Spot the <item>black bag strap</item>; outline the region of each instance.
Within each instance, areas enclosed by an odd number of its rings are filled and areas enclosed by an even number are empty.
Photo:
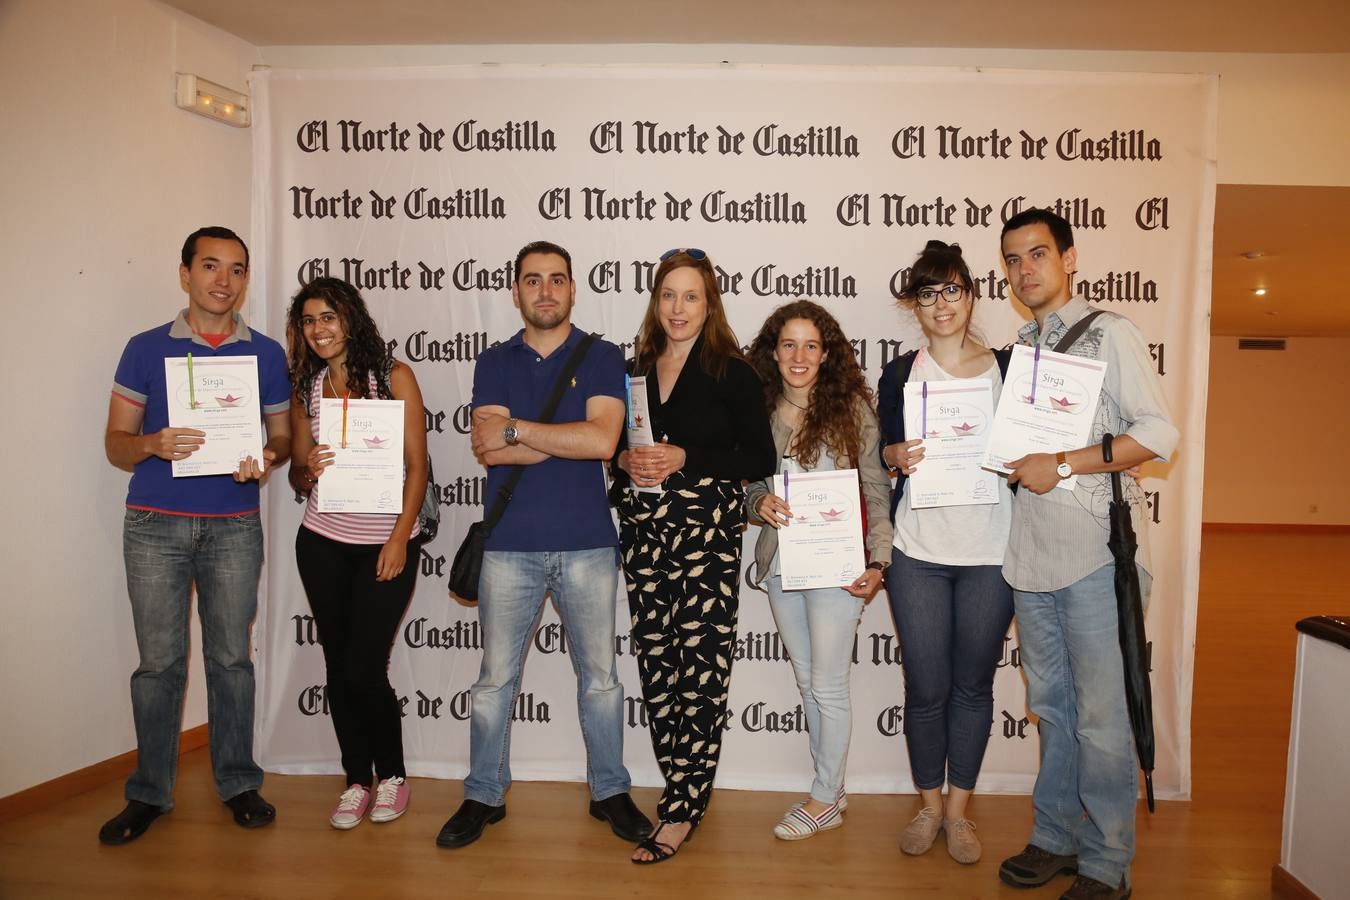
[[[1082,336],[1094,319],[1103,314],[1105,310],[1093,310],[1076,322],[1052,349],[1055,352],[1066,352]]]
[[[542,410],[538,421],[546,424],[552,421],[560,404],[563,394],[579,367],[590,347],[596,340],[595,333],[587,333],[568,358],[553,387],[552,392]],[[491,509],[483,521],[484,527],[489,534],[504,514],[505,508],[512,498],[514,490],[522,477],[526,467],[522,465],[514,465],[511,469],[495,500]]]

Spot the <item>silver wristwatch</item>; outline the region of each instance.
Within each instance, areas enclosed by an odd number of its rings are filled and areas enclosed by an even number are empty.
[[[504,428],[502,434],[505,443],[510,446],[516,446],[519,442],[517,419],[511,418]]]

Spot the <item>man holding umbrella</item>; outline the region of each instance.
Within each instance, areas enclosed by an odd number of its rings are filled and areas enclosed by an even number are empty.
[[[1002,230],[1001,251],[1010,287],[1035,318],[1019,331],[1019,341],[1108,363],[1093,429],[1093,445],[1059,454],[1031,454],[1010,463],[1010,481],[1023,486],[1014,499],[1012,528],[1002,574],[1012,586],[1030,709],[1040,720],[1040,772],[1034,790],[1034,828],[1026,849],[1001,864],[1000,879],[1019,888],[1043,885],[1062,872],[1079,876],[1062,898],[1129,898],[1138,780],[1117,620],[1116,563],[1108,544],[1108,475],[1172,454],[1178,440],[1145,339],[1132,323],[1116,313],[1096,309],[1072,293],[1077,254],[1069,222],[1045,209],[1028,209],[1008,220]],[[1128,478],[1128,502],[1140,540],[1137,558],[1141,599],[1146,600],[1151,581],[1141,490]],[[1079,475],[1074,491],[1054,490],[1060,479]],[[1104,434],[1118,435],[1106,458],[1100,441]]]

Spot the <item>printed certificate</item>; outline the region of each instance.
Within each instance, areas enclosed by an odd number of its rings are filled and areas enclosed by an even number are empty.
[[[650,419],[646,376],[626,377],[627,417],[625,423],[628,448],[652,446],[655,442]],[[660,485],[642,487],[630,482],[634,490],[645,493],[662,493],[663,489]]]
[[[262,465],[263,436],[256,356],[194,358],[164,358],[169,427],[199,429],[206,434],[204,444],[187,458],[171,462],[173,477],[231,474],[237,471],[242,461],[250,456]]]
[[[985,459],[985,467],[1008,474],[1007,463],[1030,453],[1056,453],[1088,446],[1106,368],[1105,362],[1055,352],[1037,347],[1019,345],[1014,348],[994,422]],[[1076,475],[1059,481],[1057,488],[1074,490]]]
[[[404,402],[397,400],[321,398],[319,413],[320,443],[329,445],[336,458],[324,469],[315,487],[318,512],[329,512],[398,514],[402,512],[404,473]]]
[[[911,507],[915,509],[946,506],[998,504],[999,475],[983,468],[987,444],[994,415],[993,383],[989,378],[910,382],[904,385],[905,436],[923,438],[924,457],[906,481]]]
[[[863,573],[865,565],[859,480],[857,469],[783,474],[774,476],[774,492],[789,505],[793,519],[778,530],[779,564],[783,590],[798,590],[849,585]]]

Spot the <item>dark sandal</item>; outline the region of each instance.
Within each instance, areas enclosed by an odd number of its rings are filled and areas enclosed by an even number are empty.
[[[631,859],[634,864],[647,865],[663,862],[673,857],[692,837],[693,833],[697,826],[692,826],[678,848],[655,840],[663,827],[672,823],[660,822],[652,835],[637,844],[637,849],[642,849],[652,854],[653,858],[645,860]]]
[[[102,844],[115,846],[127,844],[141,836],[150,826],[154,820],[164,813],[163,809],[135,800],[130,800],[122,812],[101,827],[99,833],[99,839]]]
[[[224,802],[230,807],[235,822],[242,827],[251,829],[265,826],[274,821],[276,814],[275,807],[265,801],[256,790],[248,790],[237,795]]]
[[[631,859],[634,864],[643,865],[655,864],[670,859],[678,852],[678,848],[657,841],[651,836],[638,843],[637,848],[645,850],[652,854],[652,858],[643,860]]]

